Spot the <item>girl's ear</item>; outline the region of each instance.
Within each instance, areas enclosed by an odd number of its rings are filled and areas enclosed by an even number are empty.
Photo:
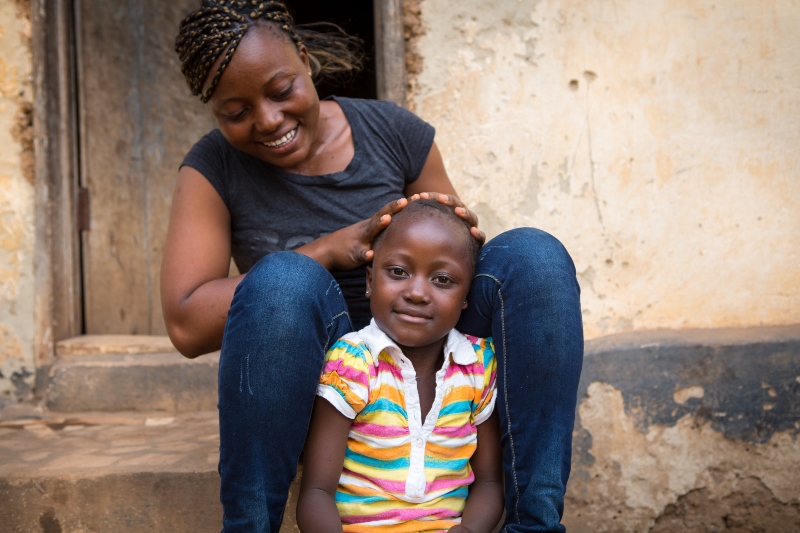
[[[463,301],[461,308],[462,310],[467,308],[468,306],[468,301],[466,300]]]
[[[366,266],[366,294],[365,294],[367,298],[371,298],[372,273],[372,266],[371,264]]]

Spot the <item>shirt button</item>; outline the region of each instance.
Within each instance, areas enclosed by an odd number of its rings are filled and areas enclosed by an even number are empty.
[[[422,446],[423,442],[421,439],[416,439],[415,441],[415,445],[420,446]]]

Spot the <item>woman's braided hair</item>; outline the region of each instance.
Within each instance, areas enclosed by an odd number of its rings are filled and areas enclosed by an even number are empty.
[[[335,24],[323,23],[296,25],[285,4],[279,1],[239,0],[203,0],[201,8],[189,14],[181,23],[175,46],[181,62],[181,70],[193,94],[199,96],[204,103],[210,99],[221,77],[243,37],[250,27],[262,24],[270,24],[285,35],[298,47],[302,44],[307,48],[313,80],[334,79],[354,74],[361,70],[363,61],[362,43],[360,39],[350,36]],[[214,64],[225,53],[207,89],[203,92],[203,87]]]

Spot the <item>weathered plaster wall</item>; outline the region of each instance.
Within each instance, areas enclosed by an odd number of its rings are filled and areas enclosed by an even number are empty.
[[[800,531],[800,480],[796,474],[800,454],[799,369],[800,342],[777,339],[775,329],[745,327],[800,323],[800,47],[800,2],[789,0],[675,0],[491,0],[406,0],[410,105],[437,128],[437,140],[452,180],[490,235],[518,226],[534,225],[558,236],[572,253],[579,274],[587,345],[574,438],[572,475],[567,493],[564,521],[570,531]]]
[[[0,0],[0,405],[29,396],[34,374],[33,342],[34,332],[33,289],[34,202],[33,163],[31,128],[31,103],[33,99],[31,82],[32,62],[30,50],[30,25],[27,1]]]
[[[410,86],[412,108],[437,127],[437,140],[454,183],[490,235],[512,227],[532,225],[556,234],[572,253],[579,273],[587,338],[622,331],[662,328],[733,327],[800,322],[800,91],[800,48],[796,34],[800,23],[800,3],[790,0],[583,1],[579,0],[419,0],[421,36],[413,42],[418,71]]]

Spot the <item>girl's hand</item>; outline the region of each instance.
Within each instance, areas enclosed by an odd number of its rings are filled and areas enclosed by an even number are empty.
[[[408,203],[408,199],[402,198],[387,204],[370,218],[328,234],[295,250],[316,260],[329,270],[349,270],[360,266],[372,260],[373,255],[372,244],[377,235],[387,227],[393,215],[403,209]]]
[[[423,192],[409,197],[410,201],[421,199],[435,199],[441,203],[449,206],[454,207],[456,215],[469,223],[471,227],[470,231],[473,237],[478,241],[480,245],[484,244],[486,237],[484,233],[478,229],[478,217],[468,209],[464,205],[458,197],[452,194],[444,194],[433,192]]]

